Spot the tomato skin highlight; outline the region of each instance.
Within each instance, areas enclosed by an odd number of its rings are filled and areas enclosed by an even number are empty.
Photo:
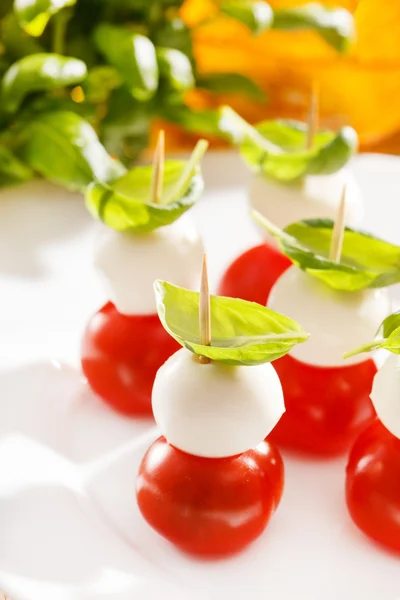
[[[292,262],[275,247],[266,243],[254,247],[240,255],[237,259],[233,261],[224,274],[220,282],[217,294],[225,296],[239,298],[249,301],[257,302],[265,306],[270,292],[277,279],[292,265]]]
[[[346,500],[348,509],[352,519],[361,531],[378,543],[392,550],[400,552],[400,440],[394,436],[384,427],[380,421],[376,420],[363,431],[356,441],[350,453],[346,473]]]
[[[286,411],[269,437],[276,444],[285,448],[314,455],[329,456],[339,455],[347,451],[357,436],[376,416],[369,396],[371,391],[373,379],[377,371],[374,361],[369,359],[360,363],[343,367],[319,367],[301,362],[287,355],[272,363],[281,381],[285,401]]]
[[[180,346],[163,328],[157,315],[140,315],[128,316],[120,314],[111,302],[105,305],[90,319],[83,336],[81,351],[81,359],[82,369],[93,391],[118,412],[131,416],[148,416],[152,414],[151,401],[151,392],[157,370]]]
[[[184,551],[198,556],[211,557],[226,556],[240,551],[257,538],[265,528],[280,499],[283,487],[284,475],[283,463],[278,450],[269,441],[264,441],[254,449],[234,457],[216,459],[199,457],[187,454],[171,446],[164,437],[160,437],[149,448],[141,463],[137,483],[137,500],[141,513],[151,527],[164,537]]]

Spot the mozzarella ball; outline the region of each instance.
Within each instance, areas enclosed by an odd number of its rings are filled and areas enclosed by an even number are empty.
[[[273,310],[286,315],[297,321],[310,336],[306,343],[295,346],[289,354],[300,361],[318,366],[343,366],[365,361],[365,355],[359,355],[346,359],[342,358],[345,353],[373,340],[383,319],[391,313],[391,302],[386,289],[369,289],[352,292],[334,290],[320,280],[292,266],[277,280],[269,295],[268,306]]]
[[[258,211],[276,225],[281,228],[300,220],[314,218],[326,218],[335,219],[338,209],[344,185],[346,184],[346,224],[351,225],[357,225],[362,219],[364,212],[362,195],[356,179],[348,169],[344,168],[333,174],[327,175],[308,175],[300,182],[289,184],[279,182],[261,175],[255,175],[250,186],[249,198],[252,208]],[[264,229],[260,227],[263,236],[271,242],[271,235]]]
[[[199,285],[199,277],[204,249],[200,237],[190,221],[186,219],[148,233],[138,234],[119,232],[109,228],[103,228],[96,243],[94,262],[111,300],[119,312],[126,315],[145,314],[152,314],[156,312],[153,284],[156,279],[162,279],[185,288],[196,289]]]
[[[169,358],[159,370],[154,383],[152,398],[153,413],[160,430],[170,444],[187,453],[201,457],[218,458],[236,455],[255,447],[268,435],[279,420],[285,410],[282,389],[278,376],[271,363],[255,366],[228,366],[213,362],[206,364],[200,364],[192,353],[185,349],[181,349]]]
[[[374,379],[371,395],[371,399],[378,416],[383,425],[396,437],[400,439],[400,355],[395,354],[391,354],[377,373]]]

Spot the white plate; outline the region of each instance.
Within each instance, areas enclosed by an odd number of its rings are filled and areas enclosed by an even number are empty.
[[[157,434],[151,421],[134,421],[117,416],[92,395],[79,374],[79,337],[89,316],[105,299],[91,269],[91,245],[96,226],[84,209],[82,199],[40,182],[1,194],[0,211],[0,588],[16,600],[153,600],[207,599],[254,600],[400,600],[400,559],[372,545],[353,526],[344,506],[344,459],[327,462],[308,462],[285,455],[286,485],[282,503],[263,536],[245,552],[229,560],[201,562],[187,558],[152,531],[142,519],[133,499],[136,471],[144,451]],[[229,153],[210,153],[205,161],[207,195],[192,212],[205,236],[213,284],[232,257],[259,240],[247,213],[244,196],[248,173],[237,157]],[[366,226],[389,240],[400,243],[400,158],[361,155],[352,165],[365,194],[367,206]]]

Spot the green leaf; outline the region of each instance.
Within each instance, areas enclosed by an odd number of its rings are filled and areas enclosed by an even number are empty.
[[[34,175],[33,171],[16,157],[9,149],[2,145],[0,145],[0,187],[8,186],[21,183],[30,180]]]
[[[14,12],[5,15],[7,16],[1,20],[1,38],[7,52],[7,56],[15,60],[27,55],[41,52],[45,50],[36,39],[29,36],[20,28]]]
[[[348,358],[364,352],[369,352],[384,349],[396,354],[400,354],[400,311],[398,311],[384,319],[378,330],[377,335],[375,340],[345,354],[343,358]]]
[[[24,143],[21,150],[23,159],[37,172],[45,178],[69,189],[83,191],[95,178],[104,181],[113,181],[122,175],[125,171],[124,167],[118,162],[110,157],[100,142],[93,128],[82,118],[75,113],[64,111],[52,111],[35,115],[34,119],[27,122],[23,129]]]
[[[95,30],[94,39],[96,46],[110,64],[116,68],[122,76],[134,98],[140,101],[147,101],[153,97],[157,91],[159,75],[155,48],[152,42],[145,36],[130,32],[123,28],[101,23]]]
[[[150,197],[153,172],[153,166],[136,167],[113,183],[93,182],[88,188],[86,194],[86,206],[91,214],[115,230],[139,233],[150,231],[175,221],[195,203],[202,194],[204,188],[204,184],[198,165],[207,147],[206,141],[200,141],[197,145],[190,160],[186,162],[175,160],[166,161],[164,167],[163,192],[158,204],[154,203]]]
[[[160,77],[164,79],[168,85],[168,91],[172,90],[178,92],[182,92],[191,89],[195,86],[195,81],[191,63],[187,56],[179,50],[168,48],[156,47],[156,53]]]
[[[260,101],[265,100],[265,94],[253,80],[240,74],[234,73],[212,73],[212,74],[201,76],[197,79],[197,87],[205,89],[215,93],[240,93],[250,98]]]
[[[30,35],[36,37],[41,36],[50,18],[64,8],[72,6],[76,3],[76,0],[15,0],[14,11],[21,27]]]
[[[47,53],[49,54],[42,53],[27,56],[14,63],[5,74],[1,83],[1,100],[4,109],[12,113],[18,110],[25,96],[33,92],[46,91],[74,84],[83,80],[86,75],[86,65],[81,61],[74,58],[70,58],[55,54]]]
[[[309,174],[325,174],[334,173],[347,163],[357,148],[358,138],[356,132],[350,127],[344,127],[336,134],[329,131],[318,131],[314,138],[314,146],[310,149],[306,149],[307,127],[304,123],[288,120],[265,121],[253,127],[228,107],[222,107],[220,115],[220,129],[228,135],[233,143],[238,145],[242,156],[252,170],[283,182],[290,182],[295,181]]]
[[[186,130],[202,135],[220,136],[225,134],[220,127],[220,110],[212,110],[196,111],[185,105],[175,107],[161,107],[160,113],[165,119],[178,124]],[[226,136],[229,141],[230,141],[230,137]]]
[[[334,221],[326,219],[311,219],[297,222],[288,226],[281,230],[257,212],[253,211],[254,218],[274,236],[278,239],[282,252],[291,259],[294,264],[311,275],[320,279],[332,288],[347,291],[384,287],[400,282],[400,247],[390,244],[365,232],[345,227],[341,259],[338,263],[328,258],[332,237]]]
[[[274,16],[272,9],[266,2],[262,1],[240,0],[223,0],[219,7],[221,11],[230,17],[242,23],[255,34],[259,34],[271,27]]]
[[[183,346],[195,354],[230,365],[255,365],[273,361],[286,354],[298,343],[306,341],[309,337],[296,322],[257,303],[232,298],[211,296],[211,323],[212,341],[210,346],[205,346],[200,343],[199,318],[199,293],[184,289],[163,281],[157,280],[154,285],[158,314],[165,329]]]
[[[287,30],[296,30],[311,29],[316,31],[325,41],[339,52],[343,52],[347,50],[355,35],[355,28],[353,16],[346,9],[340,8],[328,8],[316,3],[311,3],[304,6],[277,10],[274,13],[272,26],[274,29]]]
[[[4,18],[6,14],[10,11],[13,5],[13,1],[15,0],[2,0],[0,7],[0,19]]]
[[[123,81],[121,77],[115,68],[107,65],[102,65],[91,69],[82,85],[85,96],[85,101],[94,104],[101,104],[107,101],[113,91],[122,85]]]

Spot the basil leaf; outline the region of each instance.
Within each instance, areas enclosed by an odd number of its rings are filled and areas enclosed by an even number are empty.
[[[103,65],[101,66],[94,67],[89,71],[85,80],[82,85],[85,97],[85,101],[94,104],[101,104],[107,101],[113,91],[122,85],[123,81],[115,68],[107,65]]]
[[[259,101],[265,100],[265,94],[253,80],[240,74],[234,73],[214,73],[207,75],[198,77],[197,82],[197,87],[205,89],[215,93],[241,93],[249,97]]]
[[[72,6],[76,3],[76,0],[15,0],[14,7],[14,11],[21,27],[30,35],[36,37],[41,36],[50,18],[64,8]]]
[[[298,343],[306,341],[309,337],[296,322],[257,303],[234,298],[211,296],[211,323],[212,341],[210,346],[201,345],[199,326],[199,293],[184,289],[163,281],[157,280],[154,285],[158,314],[165,329],[183,346],[194,353],[222,363],[233,365],[255,365],[273,361],[286,354]]]
[[[7,56],[15,60],[30,54],[40,53],[44,50],[38,41],[38,40],[27,35],[20,27],[14,13],[10,13],[1,21],[1,39],[7,52]]]
[[[283,182],[289,182],[297,180],[309,174],[325,174],[334,173],[347,163],[356,150],[358,140],[356,132],[350,127],[343,127],[337,134],[327,131],[318,131],[314,138],[314,146],[310,149],[306,149],[307,127],[304,123],[287,120],[263,121],[254,128],[247,123],[243,124],[242,135],[237,134],[241,155],[253,171],[259,172]]]
[[[215,110],[211,109],[207,110],[199,111],[194,110],[185,105],[182,105],[177,107],[169,108],[165,106],[161,108],[160,113],[167,120],[180,125],[182,127],[188,131],[203,135],[217,136],[225,134],[221,131],[220,124],[221,119],[219,110]]]
[[[130,32],[123,28],[102,23],[95,29],[94,40],[97,47],[109,63],[119,71],[129,88],[130,92],[134,98],[140,101],[147,101],[153,97],[157,91],[159,75],[155,48],[152,42],[145,36]]]
[[[380,326],[377,333],[377,339],[345,354],[343,358],[348,358],[364,352],[369,352],[384,349],[396,354],[400,354],[400,310],[386,317]]]
[[[355,35],[355,29],[354,20],[351,14],[346,9],[340,8],[328,8],[317,3],[311,3],[304,6],[275,10],[273,19],[272,28],[283,30],[292,30],[313,29],[330,45],[338,51],[343,52],[347,50]]]
[[[70,58],[55,54],[35,54],[27,56],[14,63],[5,74],[1,83],[1,99],[4,109],[10,112],[16,112],[19,108],[25,96],[33,92],[50,90],[80,82],[85,78],[87,72],[85,63],[74,58]]]
[[[178,50],[170,48],[164,48],[158,47],[156,50],[156,54],[160,76],[167,81],[169,89],[179,92],[183,92],[194,87],[195,85],[195,81],[191,63],[187,56]]]
[[[3,187],[20,183],[30,180],[34,175],[32,170],[15,156],[7,147],[0,145],[0,187]]]
[[[112,181],[121,176],[125,171],[124,167],[118,162],[110,157],[100,142],[94,130],[86,121],[76,114],[68,111],[52,111],[38,114],[23,127],[24,144],[21,149],[22,156],[31,168],[47,179],[72,190],[83,190],[95,179],[100,179],[104,181]]]
[[[164,166],[163,191],[159,204],[152,203],[150,196],[153,171],[153,166],[136,167],[111,185],[100,182],[93,182],[88,188],[86,194],[86,205],[90,213],[96,218],[100,219],[108,226],[118,231],[125,231],[138,233],[150,231],[175,221],[194,204],[203,193],[204,185],[198,164],[207,146],[206,142],[199,142],[189,162],[174,160],[166,161]]]
[[[349,227],[345,228],[341,259],[339,263],[328,259],[334,224],[330,219],[311,219],[297,222],[288,226],[281,230],[258,213],[252,212],[255,219],[279,240],[279,244],[283,253],[291,259],[294,264],[311,275],[320,279],[334,289],[352,291],[368,288],[377,288],[389,286],[400,281],[400,247],[391,244],[362,231],[356,230]]]
[[[2,0],[2,2],[0,8],[0,19],[2,19],[11,9],[13,5],[13,0]]]
[[[221,12],[242,23],[255,34],[259,34],[271,27],[273,20],[273,12],[270,6],[263,1],[239,0],[223,0],[220,6]]]

